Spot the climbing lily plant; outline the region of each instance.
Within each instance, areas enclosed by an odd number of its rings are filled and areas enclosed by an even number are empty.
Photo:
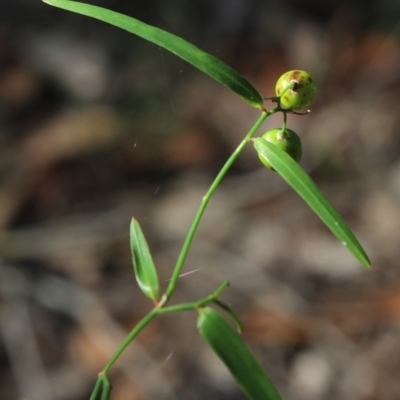
[[[302,145],[299,136],[286,126],[288,113],[296,113],[310,104],[316,92],[316,84],[308,72],[296,70],[286,72],[277,80],[275,96],[269,99],[275,103],[274,109],[266,110],[262,96],[244,77],[220,60],[181,38],[128,16],[95,6],[68,0],[42,0],[47,4],[103,21],[130,32],[171,52],[190,63],[238,95],[251,106],[259,109],[261,114],[252,127],[226,162],[202,199],[186,238],[165,292],[161,294],[157,269],[154,263],[147,243],[138,221],[132,218],[130,229],[130,241],[134,273],[140,290],[152,301],[153,307],[131,331],[99,374],[91,395],[90,400],[109,400],[111,393],[111,384],[108,377],[110,369],[133,340],[151,321],[160,315],[174,312],[193,311],[198,313],[197,326],[200,334],[210,347],[226,366],[235,380],[249,399],[260,400],[281,400],[282,398],[267,374],[240,336],[242,326],[239,319],[230,307],[220,300],[219,296],[229,285],[228,281],[224,282],[210,295],[195,302],[172,305],[168,305],[175,291],[177,283],[197,229],[211,197],[232,165],[247,145],[253,145],[255,151],[263,165],[279,174],[302,198],[338,239],[363,266],[370,268],[370,261],[364,250],[344,220],[304,170],[298,164],[302,154]],[[271,130],[256,138],[255,134],[266,119],[275,113],[281,113],[283,117],[282,126]],[[222,309],[233,321],[235,329],[227,321],[217,309]]]

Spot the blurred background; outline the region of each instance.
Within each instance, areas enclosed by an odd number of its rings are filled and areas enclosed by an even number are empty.
[[[260,114],[228,90],[178,58],[152,44],[106,24],[48,6],[38,0],[0,1],[0,400],[88,400],[97,375],[127,333],[152,306],[138,289],[132,270],[129,242],[130,217],[138,219],[147,237],[164,289],[199,202],[224,162]],[[304,157],[301,163],[350,225],[372,260],[372,270],[362,268],[290,188],[274,173],[262,167],[251,145],[241,156],[213,198],[197,234],[182,277],[172,303],[192,301],[210,294],[226,278],[232,286],[220,296],[233,307],[245,324],[244,337],[287,400],[391,400],[400,398],[400,65],[400,3],[396,0],[279,0],[148,0],[144,1],[94,0],[90,3],[122,12],[185,38],[239,70],[265,97],[274,95],[274,84],[282,73],[291,69],[308,69],[319,85],[309,116],[289,115],[288,126],[302,136]],[[145,329],[111,371],[112,400],[246,399],[220,362],[204,344],[195,327],[196,313],[161,316]],[[260,131],[281,126],[281,115],[269,118]]]

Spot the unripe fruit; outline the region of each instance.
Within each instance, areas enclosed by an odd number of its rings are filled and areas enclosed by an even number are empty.
[[[302,154],[302,145],[301,141],[299,137],[293,130],[287,129],[283,132],[281,128],[276,128],[266,132],[262,136],[263,139],[275,145],[292,157],[296,162],[300,161]],[[274,170],[269,162],[264,157],[259,154],[259,157],[262,163],[268,168]]]
[[[280,97],[280,103],[283,108],[298,110],[303,108],[310,104],[314,97],[316,92],[316,84],[308,72],[299,70],[295,70],[284,73],[278,80],[276,84],[276,93],[277,97]],[[293,88],[289,89],[281,96],[285,88],[292,83],[294,84]]]

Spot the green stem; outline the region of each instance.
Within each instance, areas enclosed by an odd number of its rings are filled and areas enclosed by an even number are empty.
[[[220,293],[230,284],[226,281],[220,285],[215,292],[205,298],[195,302],[168,307],[164,307],[169,300],[176,287],[177,281],[181,272],[194,236],[209,201],[211,197],[219,185],[229,169],[258,129],[268,116],[280,111],[279,107],[269,111],[263,111],[262,114],[231,156],[224,165],[207,192],[203,198],[201,203],[187,236],[173,272],[172,277],[166,291],[158,305],[145,316],[140,321],[127,336],[110,359],[100,374],[93,391],[90,400],[96,400],[101,386],[102,390],[102,400],[108,399],[111,388],[109,381],[106,375],[110,369],[131,342],[141,331],[146,326],[158,315],[180,311],[193,310],[203,306],[210,302],[215,301]]]
[[[107,376],[104,373],[103,378],[103,390],[101,398],[101,400],[109,400],[111,389],[111,385],[109,380]]]
[[[243,326],[241,322],[238,317],[229,306],[224,303],[216,298],[212,301],[216,304],[230,314],[230,315],[234,321],[237,329],[239,333],[242,333],[243,331]]]
[[[94,389],[90,398],[90,400],[96,400],[99,390],[101,383],[103,388],[103,394],[105,390],[109,392],[111,388],[110,384],[106,375],[116,361],[126,348],[145,326],[158,315],[174,312],[181,311],[194,310],[201,307],[210,302],[214,301],[225,288],[229,286],[229,282],[225,281],[210,295],[202,299],[195,302],[182,304],[164,308],[156,308],[152,310],[144,317],[140,321],[127,336],[103,369],[100,373]]]
[[[285,111],[283,114],[283,121],[282,130],[281,130],[283,134],[286,130],[287,118],[287,114]]]
[[[101,388],[103,384],[102,375],[99,374],[98,378],[95,385],[91,395],[90,400],[96,400],[98,396],[100,388]]]
[[[102,372],[105,375],[116,361],[130,343],[151,320],[154,319],[158,312],[158,309],[154,309],[141,319],[141,320],[133,329],[124,340],[114,354],[110,359],[104,368]]]
[[[267,117],[278,111],[276,108],[272,110],[263,112],[260,117],[224,165],[207,192],[203,199],[188,233],[174,269],[173,274],[166,291],[160,302],[159,307],[161,307],[168,302],[175,289],[185,261],[193,239],[202,217],[205,210],[211,197],[219,185],[229,169],[242,151],[249,142],[251,138]]]
[[[211,294],[204,298],[194,302],[181,304],[162,308],[156,310],[158,315],[175,312],[193,310],[200,308],[211,302],[215,302],[217,298],[222,291],[229,286],[229,282],[225,281]]]

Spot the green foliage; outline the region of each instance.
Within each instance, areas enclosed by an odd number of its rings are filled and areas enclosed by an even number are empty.
[[[160,297],[159,279],[145,238],[138,222],[132,218],[130,229],[130,240],[135,276],[140,288],[145,295],[154,301],[155,307],[145,315],[126,337],[99,375],[90,399],[109,400],[111,386],[107,374],[110,369],[134,338],[157,316],[172,312],[199,310],[197,325],[200,333],[205,340],[227,367],[236,381],[250,399],[263,400],[282,400],[270,379],[241,338],[218,312],[205,306],[210,303],[216,304],[231,315],[240,330],[241,323],[232,310],[217,297],[229,284],[226,280],[212,294],[195,302],[166,306],[174,292],[194,236],[211,197],[234,162],[251,140],[253,136],[268,116],[279,112],[283,113],[283,127],[267,131],[262,138],[254,139],[254,146],[260,159],[265,166],[278,172],[301,197],[363,266],[370,267],[370,262],[367,255],[346,223],[306,173],[298,164],[302,154],[301,140],[296,133],[286,127],[287,114],[292,111],[306,107],[312,100],[316,91],[315,83],[307,72],[296,70],[287,72],[278,79],[276,86],[276,97],[272,98],[277,103],[277,107],[269,111],[264,108],[261,95],[244,77],[218,59],[195,46],[176,36],[127,16],[102,8],[82,3],[66,0],[42,0],[46,3],[67,10],[101,20],[137,35],[176,54],[240,96],[252,106],[258,108],[262,111],[261,115],[226,162],[203,198],[179,255],[168,286],[164,294]]]
[[[312,102],[316,92],[316,84],[308,72],[299,70],[293,70],[285,73],[279,78],[276,84],[276,94],[280,99],[280,104],[283,108],[296,110],[304,108]]]
[[[276,128],[268,131],[262,135],[262,138],[278,147],[283,151],[289,155],[297,162],[301,161],[302,151],[302,145],[301,141],[299,137],[293,130],[287,129]],[[259,157],[262,163],[268,168],[274,170],[274,169],[265,157],[259,152]]]
[[[42,0],[46,3],[70,11],[97,19],[118,27],[141,37],[146,40],[166,49],[190,63],[223,85],[230,89],[241,97],[254,107],[263,109],[263,101],[262,97],[254,87],[241,75],[233,69],[218,59],[179,37],[155,27],[151,26],[131,17],[109,10],[99,7],[73,1],[65,0]]]
[[[159,282],[157,272],[154,264],[145,238],[138,222],[134,219],[132,219],[130,227],[130,241],[133,265],[136,278],[140,288],[145,295],[156,302],[159,297]]]
[[[287,154],[275,145],[270,143],[262,138],[258,138],[254,140],[254,146],[259,155],[267,161],[287,182],[304,200],[342,243],[357,259],[360,263],[366,267],[371,267],[369,258],[350,229],[339,214],[303,169]]]
[[[250,399],[255,400],[283,400],[266,373],[240,336],[232,328],[222,316],[212,308],[207,307],[199,310],[199,316],[197,320],[197,326],[201,335],[216,354],[226,366],[238,384]]]

